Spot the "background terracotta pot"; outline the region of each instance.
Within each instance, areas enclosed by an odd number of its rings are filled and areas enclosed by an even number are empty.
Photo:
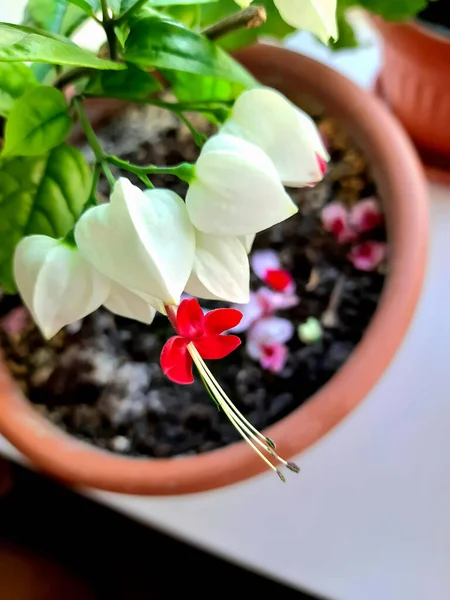
[[[450,171],[450,39],[445,37],[418,23],[389,23],[377,18],[373,21],[383,37],[384,45],[384,62],[379,78],[379,92],[402,123],[419,148],[426,163]]]
[[[418,300],[424,275],[427,241],[427,197],[422,170],[408,139],[394,119],[378,100],[329,68],[303,56],[273,46],[257,46],[243,51],[237,57],[264,83],[279,89],[298,104],[313,97],[315,105],[323,106],[329,115],[339,118],[369,158],[386,213],[390,253],[390,269],[378,309],[361,342],[342,369],[305,404],[266,431],[277,443],[280,454],[285,457],[292,457],[320,439],[358,404],[381,376],[402,342]],[[170,459],[137,459],[118,456],[95,448],[65,434],[37,413],[20,392],[3,363],[0,367],[0,432],[39,468],[69,483],[95,487],[118,492],[154,495],[192,493],[231,484],[265,471],[266,467],[256,454],[243,442],[200,455]]]

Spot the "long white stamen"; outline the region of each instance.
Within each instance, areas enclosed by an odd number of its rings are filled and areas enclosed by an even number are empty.
[[[236,415],[239,419],[247,425],[247,428],[253,432],[252,437],[257,436],[261,440],[264,447],[268,446],[273,449],[276,447],[273,441],[262,434],[248,421],[236,407],[224,391],[215,380],[211,372],[201,357],[194,345],[192,343],[192,351],[188,348],[194,360],[193,352],[196,354],[198,361],[201,361],[201,370],[208,374],[211,379],[215,382],[215,388],[220,395],[224,402],[228,404],[230,408]],[[196,363],[198,368],[197,361]]]
[[[267,451],[267,449],[246,427],[244,430],[245,424],[241,423],[222,400],[220,396],[219,390],[213,379],[204,368],[201,359],[198,354],[195,357],[193,352],[191,355],[199,371],[204,382],[209,388],[224,412],[233,425],[245,440],[270,468],[279,473],[277,469],[262,453],[255,445],[250,436],[252,436],[255,441],[263,446]]]
[[[283,459],[273,450],[274,446],[273,442],[261,434],[237,409],[215,379],[192,342],[187,347],[198,370],[216,400],[221,407],[228,418],[240,434],[266,463],[277,473],[282,481],[285,481],[284,477],[280,471],[268,460],[256,446],[255,442],[274,458],[279,461],[292,471],[298,472],[298,468],[294,463],[288,462]]]

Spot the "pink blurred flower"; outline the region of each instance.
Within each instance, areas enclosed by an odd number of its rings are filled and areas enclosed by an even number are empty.
[[[322,224],[325,230],[333,234],[337,240],[339,244],[349,243],[355,241],[357,238],[357,234],[350,226],[349,212],[345,206],[339,202],[331,202],[324,207],[321,212],[321,216]]]
[[[355,204],[349,214],[349,221],[350,227],[359,233],[362,233],[374,229],[383,224],[383,216],[377,202],[374,198],[368,198]]]
[[[261,287],[257,292],[250,292],[250,301],[246,304],[236,304],[232,307],[239,310],[243,316],[241,322],[233,329],[233,333],[239,333],[247,330],[259,319],[272,316],[278,310],[287,309],[296,306],[299,302],[299,297],[294,294],[285,294],[273,291],[265,287]]]
[[[274,290],[285,293],[292,293],[295,289],[295,283],[290,273],[282,268],[277,253],[272,250],[257,250],[252,255],[250,259],[251,265],[254,272],[260,279]]]
[[[279,372],[284,368],[288,353],[288,349],[285,343],[294,335],[294,326],[289,320],[273,316],[260,319],[249,329],[247,336],[247,352],[252,359],[258,360],[263,368],[275,373]]]
[[[28,311],[25,307],[20,306],[11,310],[1,321],[0,325],[2,330],[9,336],[15,336],[21,334],[31,321],[30,315]]]
[[[371,271],[376,269],[386,256],[386,244],[382,242],[372,241],[367,241],[353,246],[348,254],[348,258],[355,268],[364,271]]]
[[[383,223],[383,217],[378,204],[374,198],[368,198],[357,203],[349,211],[341,202],[332,202],[328,204],[322,209],[321,218],[324,229],[332,233],[340,244],[355,242],[358,238],[358,234],[369,231],[379,226]]]
[[[247,330],[254,322],[263,316],[264,310],[262,305],[259,300],[258,296],[259,292],[250,291],[250,296],[248,304],[233,304],[232,307],[240,311],[243,315],[239,324],[231,330],[234,333],[240,333]]]

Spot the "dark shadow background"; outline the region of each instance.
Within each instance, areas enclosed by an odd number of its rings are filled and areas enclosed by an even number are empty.
[[[13,465],[13,486],[7,495],[0,499],[0,600],[110,600],[177,599],[181,597],[210,600],[242,597],[308,600],[319,599],[281,585],[223,561],[133,521],[72,492],[49,480]]]

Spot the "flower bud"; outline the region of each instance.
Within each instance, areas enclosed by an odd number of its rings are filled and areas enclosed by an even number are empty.
[[[292,187],[301,187],[313,185],[322,179],[329,157],[318,131],[312,119],[280,93],[270,88],[255,88],[241,94],[235,103],[231,112],[231,118],[221,127],[221,132],[240,137],[256,145],[266,153],[272,161],[283,184]]]
[[[196,165],[196,175],[188,190],[186,204],[190,219],[196,228],[205,233],[228,236],[239,236],[256,233],[288,218],[297,212],[297,208],[284,190],[272,161],[259,147],[243,139],[222,132],[209,139],[203,147]]]

